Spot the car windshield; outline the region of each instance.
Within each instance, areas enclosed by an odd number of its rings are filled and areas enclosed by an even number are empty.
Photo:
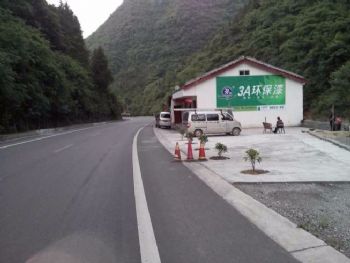
[[[227,113],[223,113],[222,116],[222,120],[233,121],[233,120],[232,116]]]
[[[160,115],[162,116],[160,117],[170,119],[170,114],[169,113],[165,113]]]

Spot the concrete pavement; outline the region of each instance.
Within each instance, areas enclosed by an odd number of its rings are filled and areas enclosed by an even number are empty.
[[[237,183],[242,182],[246,183],[259,182],[350,182],[350,152],[328,142],[324,141],[302,132],[303,128],[295,127],[288,127],[285,134],[262,134],[262,128],[244,129],[240,136],[208,136],[209,141],[206,145],[207,150],[206,153],[208,157],[216,156],[215,143],[220,142],[227,145],[228,152],[223,154],[231,159],[228,160],[210,160],[201,164],[221,176],[231,183]],[[251,169],[250,163],[243,160],[244,152],[250,148],[257,149],[262,157],[262,162],[257,164],[256,168],[270,171],[268,173],[257,176],[241,173],[241,171]],[[166,138],[168,144],[173,148],[176,142],[179,142],[181,148],[185,153],[187,150],[186,140],[181,140],[181,135],[177,132],[173,130],[156,129],[157,134]],[[193,144],[194,148],[198,148],[198,144]],[[193,142],[198,143],[196,137]],[[193,155],[197,156],[198,151]]]

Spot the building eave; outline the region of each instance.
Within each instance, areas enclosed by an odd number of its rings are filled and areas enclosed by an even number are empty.
[[[215,77],[242,64],[247,64],[274,74],[283,76],[289,79],[291,79],[303,85],[306,83],[306,79],[303,77],[295,73],[279,68],[263,62],[259,61],[254,58],[250,57],[243,56],[235,60],[230,62],[220,67],[206,73],[185,83],[180,89],[187,89],[191,87],[199,84],[207,80]]]

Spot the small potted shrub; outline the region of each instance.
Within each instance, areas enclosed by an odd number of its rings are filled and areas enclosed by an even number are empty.
[[[209,158],[215,160],[219,160],[230,159],[227,157],[222,156],[223,153],[227,152],[227,146],[222,143],[218,142],[215,146],[215,150],[218,152],[218,156],[211,157]]]
[[[184,127],[182,126],[181,125],[178,129],[178,130],[181,135],[181,140],[183,140],[186,133],[186,131]]]
[[[194,134],[192,132],[188,132],[186,135],[186,136],[188,139],[189,143],[192,143],[193,137],[194,139]]]
[[[256,174],[261,174],[266,173],[269,171],[261,170],[256,170],[256,165],[257,161],[259,164],[262,160],[262,158],[257,150],[253,149],[250,149],[245,152],[246,154],[247,155],[242,158],[246,161],[248,161],[251,163],[252,169],[252,170],[241,171],[243,172],[241,173]]]
[[[201,145],[203,145],[203,148],[208,141],[208,136],[204,134],[203,134],[199,136],[198,140],[199,140]]]

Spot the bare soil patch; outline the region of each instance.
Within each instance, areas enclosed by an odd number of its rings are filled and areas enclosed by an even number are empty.
[[[241,173],[246,174],[255,175],[259,175],[268,173],[270,172],[266,170],[262,170],[256,169],[255,171],[251,170],[245,170],[241,171]]]
[[[208,159],[215,160],[224,160],[231,159],[229,157],[221,156],[213,156]]]

